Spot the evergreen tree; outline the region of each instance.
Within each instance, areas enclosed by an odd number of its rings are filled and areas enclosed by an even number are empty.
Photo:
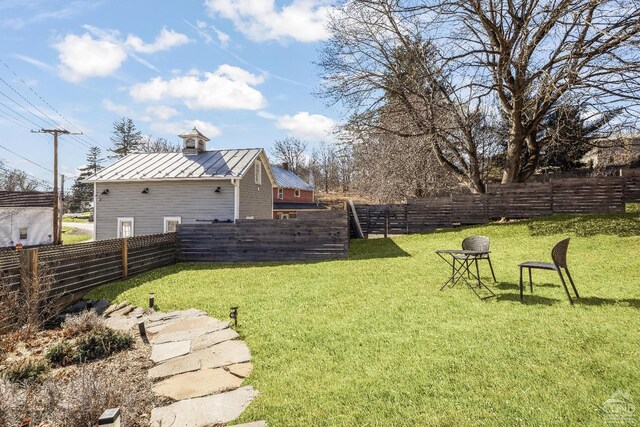
[[[80,173],[73,185],[71,190],[72,196],[69,205],[69,210],[73,212],[77,212],[85,210],[91,203],[93,196],[93,184],[81,182],[97,173],[103,168],[102,163],[104,160],[101,156],[102,153],[99,147],[94,146],[89,149],[86,160],[86,165],[79,169]]]
[[[608,135],[601,130],[617,115],[618,111],[610,111],[595,118],[590,118],[580,105],[569,103],[560,105],[549,114],[542,123],[543,129],[540,140],[544,142],[543,154],[540,162],[541,166],[557,167],[563,170],[570,170],[582,166],[581,159],[594,145],[594,141]]]
[[[142,134],[140,130],[139,132],[131,119],[123,116],[121,119],[113,123],[113,129],[111,138],[111,142],[115,145],[110,151],[115,154],[109,157],[113,158],[121,158],[131,153],[139,150],[142,139]]]

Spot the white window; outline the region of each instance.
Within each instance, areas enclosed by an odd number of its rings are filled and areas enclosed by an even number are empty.
[[[287,213],[278,213],[277,216],[278,219],[289,219],[289,214]]]
[[[172,233],[177,231],[177,225],[182,223],[181,222],[181,217],[165,217],[164,220],[164,233]]]
[[[260,161],[256,161],[255,164],[254,170],[255,174],[255,184],[261,185],[262,181],[262,164]]]
[[[118,238],[126,238],[134,236],[134,218],[118,218]]]
[[[300,189],[295,189],[294,192],[294,197],[299,198],[301,194]]]
[[[278,188],[277,198],[279,199],[283,199],[284,197],[284,189],[282,188]]]
[[[28,227],[22,227],[24,228],[19,228],[19,238],[20,240],[24,240],[28,239]]]
[[[186,140],[186,148],[196,148],[196,143],[194,139],[192,138],[190,138]]]

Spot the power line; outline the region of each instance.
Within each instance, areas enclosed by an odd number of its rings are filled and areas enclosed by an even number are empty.
[[[31,120],[9,106],[0,101],[0,106],[2,106],[13,113],[14,115],[19,117],[23,119],[23,120],[37,127],[41,127],[39,124]],[[20,124],[20,119],[16,119],[15,117],[9,115],[6,111],[0,110],[0,113],[3,113],[5,117],[13,119],[12,122],[28,130],[31,130],[28,125],[26,125],[22,122]],[[48,142],[51,142],[43,135],[39,135],[43,138]]]
[[[68,118],[61,113],[41,96],[38,92],[25,82],[7,63],[0,58],[0,62],[4,65],[6,69],[10,71],[15,77],[19,79],[22,84],[26,87],[46,105],[59,116],[67,123],[76,129],[85,136],[92,141],[97,145],[107,150],[108,148],[100,143],[92,137],[84,134],[80,128],[72,123]],[[12,86],[3,79],[1,80],[15,92],[18,93]],[[23,96],[19,94],[26,101],[33,105],[28,101]],[[75,137],[78,141],[82,141],[79,138]],[[57,124],[56,122],[56,126],[61,127]],[[54,120],[49,117],[52,121]],[[38,108],[34,106],[36,109]]]
[[[38,127],[42,126],[18,112],[14,110],[14,109],[0,101],[0,106],[4,106],[7,109],[28,122]],[[1,91],[0,94],[4,95]]]
[[[4,146],[0,144],[0,148],[4,149],[4,150],[9,152],[32,164],[40,168],[50,172],[54,171],[33,161],[27,158]]]
[[[42,115],[47,118],[50,122],[52,124],[55,126],[60,127],[60,125],[48,115],[40,109],[27,99],[5,80],[1,77],[0,76],[0,81],[4,83],[7,86],[16,94],[26,102],[34,108]]]
[[[50,182],[36,177],[25,172],[21,170],[7,166],[3,164],[0,164],[0,174],[3,174],[5,177],[13,173],[18,173],[23,174],[28,177],[30,181],[47,189],[51,189],[53,188]]]
[[[45,126],[52,124],[56,127],[61,127],[55,122],[50,119],[46,120],[36,114],[28,108],[23,105],[2,91],[0,91],[0,94],[11,101],[19,107],[24,111],[29,113],[37,119],[42,121],[42,123],[45,123]],[[12,108],[3,103],[0,102],[4,106],[20,116],[31,123],[37,127],[42,127],[42,124],[39,124],[12,109]],[[79,140],[73,140],[70,142],[75,142],[81,144],[86,148],[90,148],[91,146],[83,141]],[[37,107],[35,108],[40,111]]]
[[[22,127],[26,129],[30,129],[28,127],[21,123],[17,121],[5,112],[1,110],[0,111],[0,117],[1,117],[10,122],[18,126]]]

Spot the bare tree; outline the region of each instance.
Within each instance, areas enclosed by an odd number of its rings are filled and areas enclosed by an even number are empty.
[[[313,150],[310,168],[314,175],[316,188],[320,187],[326,193],[339,187],[339,180],[338,176],[339,172],[338,161],[338,154],[336,146],[330,143],[322,142]]]
[[[276,140],[273,147],[270,149],[272,155],[281,163],[287,163],[290,170],[297,174],[308,168],[308,160],[305,153],[307,146],[307,142],[293,137],[287,137],[280,140]]]
[[[30,178],[25,172],[13,169],[4,168],[3,166],[4,162],[0,161],[0,191],[35,191],[39,189],[40,185],[36,180]]]
[[[637,1],[607,0],[524,0],[517,2],[498,0],[437,0],[422,2],[403,0],[356,0],[344,4],[331,18],[329,26],[333,37],[325,46],[319,63],[324,73],[323,94],[333,101],[342,101],[362,123],[380,127],[376,122],[376,112],[393,97],[397,110],[411,120],[412,131],[385,130],[400,136],[429,138],[437,160],[475,191],[484,191],[483,164],[491,155],[480,150],[485,142],[476,138],[494,127],[501,112],[506,117],[508,131],[502,183],[523,182],[532,175],[539,163],[545,141],[538,139],[543,119],[569,97],[602,115],[614,110],[625,110],[627,119],[633,120],[634,112],[630,103],[640,98],[640,6]],[[611,125],[620,125],[625,122],[622,117]]]
[[[508,140],[502,183],[523,182],[533,174],[539,163],[545,142],[538,139],[542,123],[549,113],[570,99],[605,116],[613,111],[627,111],[627,118],[632,120],[637,113],[628,108],[640,99],[640,4],[636,1],[612,0],[524,0],[517,2],[497,0],[440,0],[419,5],[407,4],[402,6],[403,12],[429,20],[429,28],[448,28],[441,37],[430,31],[435,42],[449,48],[443,54],[458,80],[469,79],[456,91],[468,93],[475,99],[493,99],[508,118]]]
[[[410,16],[397,15],[397,5],[386,0],[360,1],[347,3],[331,17],[329,27],[333,37],[324,47],[319,64],[323,72],[323,85],[321,93],[332,102],[342,102],[351,112],[350,124],[365,132],[381,132],[400,137],[418,139],[428,144],[435,159],[449,170],[453,176],[477,192],[485,192],[485,177],[492,147],[487,141],[477,141],[487,127],[487,119],[492,116],[483,104],[457,91],[457,83],[452,80],[449,65],[436,45],[422,36],[426,30],[420,20]]]
[[[182,148],[180,144],[173,143],[162,137],[155,138],[149,135],[145,135],[140,137],[140,141],[138,146],[137,151],[145,153],[163,153],[180,152]]]

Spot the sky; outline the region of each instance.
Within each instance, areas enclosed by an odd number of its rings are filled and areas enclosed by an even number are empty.
[[[196,127],[211,139],[207,149],[230,148],[270,148],[275,140],[290,136],[308,140],[311,146],[319,141],[331,139],[331,131],[340,120],[339,113],[313,94],[319,86],[319,72],[314,62],[328,34],[324,25],[329,7],[327,0],[182,0],[178,1],[158,0],[0,0],[0,158],[9,167],[23,170],[32,176],[49,183],[53,181],[53,136],[30,132],[43,128],[63,127],[71,132],[83,132],[83,136],[61,136],[59,168],[67,177],[78,175],[77,168],[84,165],[88,147],[96,144],[105,151],[111,147],[110,137],[114,122],[123,116],[130,117],[144,134],[178,143],[178,134]]]

